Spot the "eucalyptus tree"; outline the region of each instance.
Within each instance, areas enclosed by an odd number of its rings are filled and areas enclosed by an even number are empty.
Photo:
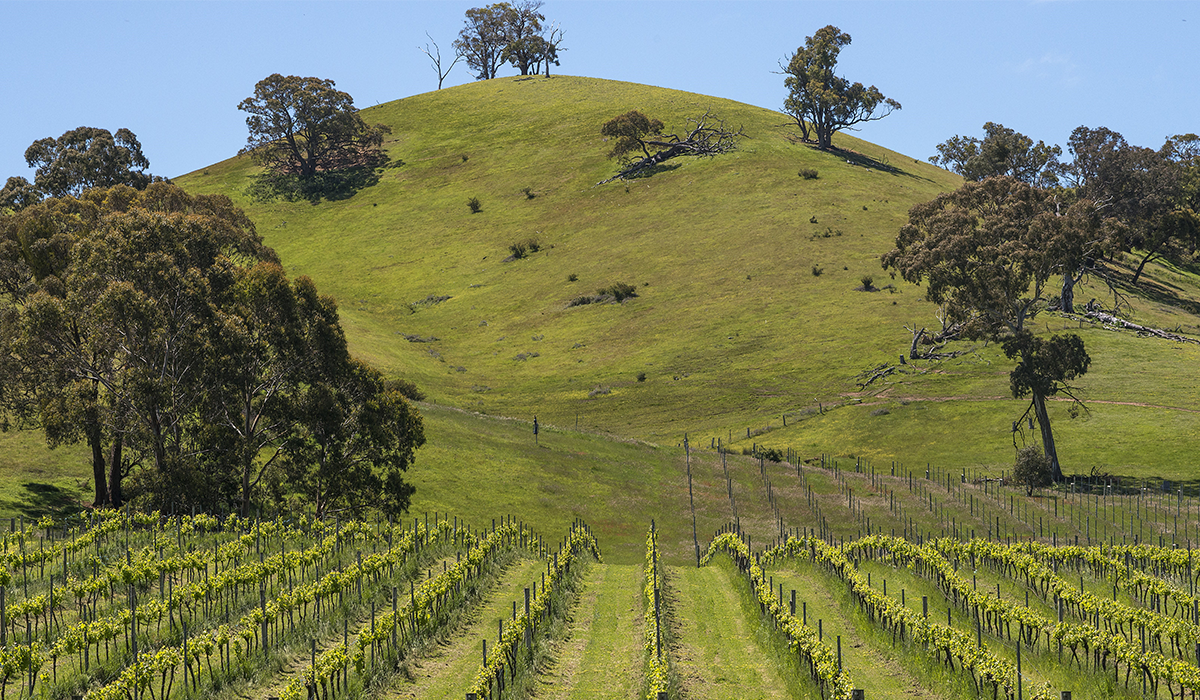
[[[842,48],[852,43],[850,35],[829,24],[805,39],[805,45],[798,48],[782,67],[786,76],[784,82],[788,92],[784,105],[784,112],[792,118],[803,139],[809,140],[810,134],[815,135],[818,147],[825,150],[832,148],[832,135],[843,129],[852,128],[857,124],[881,119],[902,108],[900,103],[883,95],[875,86],[868,87],[835,74],[838,57]]]
[[[1009,375],[1013,398],[1031,398],[1026,414],[1032,412],[1039,423],[1043,449],[1056,480],[1063,478],[1045,399],[1061,392],[1077,400],[1068,382],[1086,373],[1091,363],[1081,339],[1075,334],[1054,335],[1048,339],[1033,335],[1031,322],[1046,305],[1049,285],[1062,271],[1063,249],[1075,245],[1072,241],[1087,235],[1089,223],[1080,220],[1091,205],[1063,214],[1057,211],[1052,194],[1010,177],[994,177],[978,182],[968,182],[959,189],[913,207],[896,240],[896,248],[883,256],[883,267],[899,272],[906,281],[925,285],[925,298],[943,307],[950,321],[961,325],[963,337],[999,341],[1008,357],[1018,362]]]
[[[115,134],[101,128],[82,126],[66,132],[57,138],[47,137],[36,141],[24,152],[27,165],[36,169],[34,185],[41,194],[51,197],[75,196],[90,188],[127,185],[136,189],[143,189],[155,179],[146,171],[149,163],[135,134],[127,128],[118,129]]]
[[[238,105],[238,109],[247,113],[248,141],[242,151],[273,172],[311,178],[319,172],[342,170],[375,163],[379,159],[383,136],[391,130],[383,124],[368,125],[361,116],[349,94],[336,89],[334,80],[274,74],[256,83],[253,94]]]
[[[1057,184],[1056,170],[1059,166],[1058,158],[1062,153],[1061,147],[1054,145],[1048,146],[1040,140],[1035,144],[1030,137],[997,123],[988,122],[983,125],[984,138],[957,135],[938,145],[938,155],[930,158],[930,162],[947,168],[961,175],[967,180],[976,181],[998,176],[1009,176],[1035,186],[1050,187]]]

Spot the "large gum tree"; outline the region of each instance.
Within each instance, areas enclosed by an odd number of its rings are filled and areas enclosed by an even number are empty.
[[[1045,400],[1061,392],[1075,399],[1068,382],[1084,374],[1091,363],[1080,337],[1071,333],[1046,338],[1032,334],[1032,320],[1047,305],[1047,289],[1068,263],[1063,256],[1079,237],[1089,235],[1090,223],[1082,213],[1095,208],[1085,201],[1063,214],[1057,211],[1051,194],[1010,177],[998,177],[965,184],[959,189],[913,207],[896,240],[896,248],[883,256],[883,268],[898,271],[906,281],[925,285],[926,299],[942,306],[951,322],[962,324],[964,337],[1000,342],[1008,358],[1018,361],[1009,378],[1013,398],[1031,398],[1026,414],[1033,412],[1039,425],[1044,453],[1050,461],[1054,480],[1061,480],[1062,474]]]

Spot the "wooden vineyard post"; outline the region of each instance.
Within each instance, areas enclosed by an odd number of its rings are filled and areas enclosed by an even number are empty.
[[[689,503],[692,515],[693,537],[697,568],[700,568],[700,551],[698,543],[696,524],[696,518],[693,495],[692,475],[690,467],[690,446],[688,437],[685,433],[684,443],[689,489]]]
[[[1021,671],[1022,666],[1021,661],[1021,638],[1018,636],[1016,647],[1016,674],[1017,700],[1023,700],[1023,695]]]
[[[268,655],[268,620],[266,614],[266,582],[265,579],[260,583],[260,607],[262,611],[262,635],[263,655],[265,659]]]
[[[532,632],[530,614],[530,590],[527,586],[524,590],[524,600],[525,604],[524,608],[526,624],[525,631],[525,639],[527,648],[532,658]]]
[[[316,687],[317,683],[316,674],[316,640],[314,637],[311,641],[310,654],[310,667],[312,670],[311,684],[309,686],[309,697],[313,698],[317,697],[317,692]]]
[[[865,691],[862,689],[851,689],[851,700],[865,700]]]

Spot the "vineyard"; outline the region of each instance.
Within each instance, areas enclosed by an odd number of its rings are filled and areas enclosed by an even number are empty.
[[[0,536],[0,698],[173,699],[198,697],[296,700],[348,698],[886,698],[890,697],[1075,698],[1195,697],[1200,687],[1200,565],[1190,549],[1198,518],[1195,499],[1162,489],[1123,488],[1080,480],[1034,498],[1007,484],[941,471],[822,458],[774,462],[716,451],[686,451],[681,472],[691,497],[643,525],[639,565],[602,558],[605,535],[580,520],[550,536],[516,517],[475,519],[435,512],[397,522],[222,517],[117,511],[30,522],[12,519]]]

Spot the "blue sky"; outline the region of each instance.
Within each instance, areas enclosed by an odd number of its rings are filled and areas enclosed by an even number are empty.
[[[939,143],[956,134],[980,135],[985,121],[997,121],[1037,139],[1064,145],[1075,126],[1110,127],[1135,144],[1157,148],[1171,134],[1200,132],[1200,2],[756,2],[748,1],[596,2],[581,0],[547,0],[542,12],[566,31],[561,73],[651,84],[718,96],[777,110],[785,95],[778,65],[819,28],[832,23],[853,37],[838,63],[842,76],[875,86],[904,107],[887,119],[866,125],[858,136],[916,158],[929,158]],[[435,89],[437,76],[417,48],[433,36],[447,56],[466,9],[484,2],[217,2],[0,2],[0,42],[5,58],[5,95],[0,107],[0,180],[14,174],[33,178],[22,157],[30,142],[83,125],[135,131],[156,175],[177,176],[233,156],[246,140],[245,115],[235,108],[259,80],[274,72],[332,79],[364,107]],[[461,62],[448,77],[447,87],[473,79]]]

